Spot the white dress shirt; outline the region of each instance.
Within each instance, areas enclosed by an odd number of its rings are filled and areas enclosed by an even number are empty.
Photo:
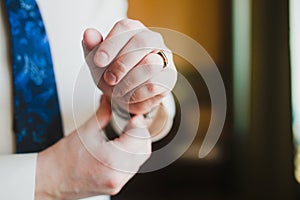
[[[84,59],[81,44],[83,33],[86,28],[91,27],[96,28],[106,35],[115,23],[121,19],[126,17],[127,7],[127,0],[37,0],[46,28],[50,44],[57,84],[58,94],[63,122],[63,127],[66,135],[76,128],[73,118],[72,101],[73,86],[79,71],[83,67]],[[4,1],[0,1],[0,199],[18,200],[22,199],[27,200],[34,200],[35,174],[37,154],[13,155],[14,151],[14,142],[12,126],[12,84],[10,56],[8,20],[5,14]],[[80,118],[76,119],[76,123],[82,123],[90,117],[95,109],[95,105],[88,102],[82,99],[82,103],[76,108],[76,112],[80,112]],[[95,86],[90,76],[85,75],[86,80],[85,86],[78,89],[84,94],[84,89],[89,88],[95,91]],[[104,196],[91,198],[100,200],[109,199],[109,197]]]

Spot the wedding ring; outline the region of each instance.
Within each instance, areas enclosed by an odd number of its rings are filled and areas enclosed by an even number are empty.
[[[168,59],[166,55],[163,50],[159,50],[156,52],[154,52],[162,57],[164,63],[163,68],[166,68],[168,64]]]

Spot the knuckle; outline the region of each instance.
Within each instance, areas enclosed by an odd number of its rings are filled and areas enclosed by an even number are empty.
[[[143,27],[143,25],[140,21],[136,20],[128,19],[122,19],[124,20],[119,20],[121,21],[117,22],[117,27],[118,25],[121,29],[125,30],[129,30],[138,28]]]
[[[148,41],[146,36],[147,35],[143,33],[145,32],[142,32],[137,34],[133,37],[132,42],[136,45],[134,46],[141,47],[146,47],[148,45]]]
[[[141,21],[137,20],[129,19],[131,23],[135,25],[135,27],[144,27],[143,23]]]
[[[155,85],[152,83],[147,83],[146,87],[148,92],[151,94],[155,92]]]
[[[132,42],[138,47],[149,47],[153,48],[153,47],[157,48],[161,48],[165,49],[166,48],[164,42],[164,40],[161,34],[157,32],[152,31],[148,29],[144,29],[146,30],[143,30],[134,35],[133,39],[132,37]]]
[[[119,59],[115,61],[115,65],[114,69],[115,73],[117,76],[120,75],[125,74],[127,70],[126,64],[122,62],[124,61],[121,60]]]
[[[151,31],[152,30],[148,31],[147,36],[148,39],[149,37],[152,42],[154,46],[153,47],[161,49],[165,49],[166,47],[164,43],[164,39],[162,35],[159,32]]]
[[[132,20],[126,19],[122,19],[124,20],[119,20],[121,21],[117,22],[117,26],[121,28],[122,29],[126,30],[130,30],[132,25],[131,26],[131,22],[130,21]]]
[[[115,172],[111,172],[110,176],[109,174],[108,177],[108,178],[106,182],[106,187],[108,188],[109,194],[110,195],[115,195],[119,193],[122,187],[122,181],[119,177],[119,176],[120,175]]]
[[[163,43],[164,40],[162,35],[161,34],[157,32],[151,31],[151,32],[153,36],[152,37],[154,38],[159,42]]]
[[[135,92],[133,92],[130,97],[130,102],[137,102],[139,99],[139,95],[137,91]]]
[[[100,51],[100,47],[96,53],[95,53],[93,57],[93,61],[96,66],[101,66],[101,60],[99,58],[99,54],[98,54]],[[106,55],[108,58],[109,59],[110,59],[110,55],[108,50],[104,48],[101,48],[101,50],[102,54]],[[109,46],[113,46],[112,44]]]

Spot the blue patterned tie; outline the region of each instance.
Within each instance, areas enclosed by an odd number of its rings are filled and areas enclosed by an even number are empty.
[[[46,34],[41,15],[35,0],[5,0],[9,21],[11,33],[13,83],[14,89],[14,129],[16,136],[16,149],[17,153],[37,152],[42,150],[53,144],[63,136],[62,124],[53,68],[49,44]]]

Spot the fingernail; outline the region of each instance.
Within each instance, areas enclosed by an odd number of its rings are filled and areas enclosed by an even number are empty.
[[[110,71],[109,70],[105,73],[105,77],[104,77],[106,82],[109,84],[113,84],[116,83],[117,79],[115,75]]]
[[[99,64],[101,64],[101,66],[106,66],[108,61],[108,57],[107,53],[103,51],[99,51],[99,53],[98,51],[96,57]]]

